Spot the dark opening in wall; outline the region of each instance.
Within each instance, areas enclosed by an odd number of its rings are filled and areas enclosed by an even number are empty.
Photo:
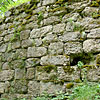
[[[90,61],[94,60],[94,58],[93,54],[89,53],[83,53],[81,54],[75,55],[71,55],[71,66],[77,65],[78,61],[81,61],[85,64],[89,64],[90,62]]]

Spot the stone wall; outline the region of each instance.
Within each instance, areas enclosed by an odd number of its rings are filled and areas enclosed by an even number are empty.
[[[100,68],[99,70],[100,62],[100,10],[97,3],[96,5],[86,0],[74,0],[67,2],[60,2],[56,0],[34,0],[11,9],[6,13],[4,18],[0,19],[0,97],[8,98],[9,100],[13,100],[13,98],[27,98],[27,100],[31,100],[32,97],[39,95],[46,91],[49,93],[54,93],[57,91],[70,91],[70,85],[75,86],[85,77],[82,74],[82,79],[80,79],[80,72],[77,66],[78,61],[82,61],[85,64],[84,67],[87,71],[87,77],[88,81],[93,82],[100,82]]]

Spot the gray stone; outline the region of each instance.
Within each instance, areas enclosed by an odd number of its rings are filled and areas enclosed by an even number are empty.
[[[52,16],[48,18],[43,20],[44,25],[49,25],[60,22],[60,20],[58,16]]]
[[[5,16],[8,17],[12,14],[10,13],[12,12],[8,11],[6,13],[5,11]]]
[[[4,93],[5,91],[5,83],[1,83],[0,81],[0,94]]]
[[[82,45],[80,42],[67,42],[67,44],[66,42],[64,46],[65,54],[71,55],[69,54],[79,54],[83,52]]]
[[[44,47],[29,47],[28,46],[27,57],[39,57],[43,56],[47,53],[47,49]]]
[[[95,53],[100,52],[100,39],[95,40],[93,39],[89,39],[83,42],[83,48],[84,52],[89,53]]]
[[[50,43],[48,50],[49,54],[62,54],[63,52],[63,43],[61,42],[57,42],[53,43]]]
[[[2,53],[6,51],[7,47],[7,45],[6,44],[2,44],[0,47],[0,53]]]
[[[20,48],[21,44],[20,45],[20,41],[16,41],[11,44],[12,45],[12,49],[15,49]]]
[[[3,24],[1,25],[0,26],[0,31],[3,31],[5,29],[6,25],[7,24]]]
[[[35,67],[37,65],[39,65],[40,61],[38,58],[30,58],[26,60],[26,68]]]
[[[33,79],[35,76],[35,69],[33,68],[29,68],[27,69],[26,78],[29,79]]]
[[[28,84],[26,80],[24,79],[20,80],[14,80],[11,84],[11,85],[13,89],[13,91],[11,92],[16,93],[23,94],[27,93],[28,90],[27,85]]]
[[[2,69],[5,70],[6,70],[10,69],[9,62],[5,62],[2,66]]]
[[[35,44],[34,42],[35,46],[41,46],[42,44],[42,40],[40,39],[36,39],[34,40]]]
[[[58,92],[63,90],[62,86],[63,88],[63,86],[59,84],[54,84],[51,82],[45,83],[41,82],[40,85],[40,94],[44,94],[42,93],[46,91],[48,94],[54,94]]]
[[[73,22],[68,22],[66,26],[66,31],[69,32],[73,32],[74,28],[74,22],[72,21]]]
[[[36,80],[41,81],[47,81],[45,80],[50,81],[56,81],[57,79],[57,66],[37,66],[36,69],[36,75],[35,73],[36,77],[35,76]]]
[[[61,80],[70,81],[74,81],[74,82],[78,80],[80,80],[79,70],[78,72],[77,67],[78,66],[58,66],[58,70],[57,68],[58,72],[58,79]]]
[[[69,65],[69,63],[70,59],[68,55],[67,57],[63,55],[59,55],[55,56],[47,55],[48,56],[41,57],[40,64],[43,65]]]
[[[52,30],[52,25],[48,25],[50,26],[46,26],[39,29],[33,29],[30,34],[30,38],[39,38],[44,36]]]
[[[33,40],[31,39],[25,39],[27,40],[23,40],[21,43],[21,47],[23,48],[25,48],[29,47],[33,45]]]
[[[40,83],[35,81],[29,81],[28,86],[28,93],[34,95],[32,96],[36,96],[40,94]]]
[[[0,74],[0,81],[6,81],[11,80],[14,76],[14,71],[12,70],[3,70],[5,71],[1,71]]]
[[[61,24],[58,24],[53,26],[53,32],[56,33],[60,33],[64,32],[65,28],[65,23]]]
[[[3,37],[0,37],[0,43],[3,39]]]
[[[41,5],[48,5],[52,4],[56,2],[56,0],[43,0],[43,4]]]
[[[6,35],[4,38],[5,43],[6,42],[10,41],[13,36],[13,34],[8,34],[10,35]]]
[[[21,31],[20,36],[20,40],[27,39],[29,38],[30,34],[30,30],[23,30],[25,31]]]
[[[65,33],[61,36],[59,36],[59,40],[64,41],[62,42],[75,41],[79,41],[80,39],[80,34],[81,36],[80,32],[63,32]]]
[[[91,38],[95,39],[96,38],[100,38],[100,28],[98,28],[90,30],[90,32],[87,36],[87,38]]]
[[[15,79],[25,79],[25,69],[22,69],[19,68],[15,69]]]

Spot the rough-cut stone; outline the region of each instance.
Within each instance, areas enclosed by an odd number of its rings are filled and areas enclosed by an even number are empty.
[[[41,57],[40,64],[43,65],[69,65],[69,63],[70,59],[69,56],[65,57],[67,56],[61,55],[54,56],[46,55],[48,56]]]
[[[76,71],[78,70],[74,67],[76,66],[58,66],[58,79],[60,80],[71,81],[75,81],[80,79],[79,71]]]
[[[83,42],[83,48],[84,52],[89,53],[95,53],[100,52],[100,39],[95,40],[93,39],[89,39]]]
[[[36,39],[34,40],[35,44],[34,42],[35,46],[41,46],[42,44],[42,40],[40,39]]]
[[[45,83],[41,82],[40,85],[40,94],[41,94],[45,91],[48,93],[53,94],[63,90],[62,86],[63,88],[63,86],[59,84],[54,84],[51,82]]]
[[[44,47],[29,47],[27,53],[27,57],[39,57],[43,56],[47,53],[47,49]]]
[[[35,69],[33,68],[29,68],[27,69],[26,78],[29,79],[33,79],[35,76]]]
[[[60,33],[64,32],[65,28],[65,23],[61,24],[58,24],[53,26],[53,32],[56,33]]]
[[[82,51],[82,44],[79,42],[67,42],[66,44],[65,42],[64,51],[65,49],[65,54],[69,54],[67,55],[73,54],[77,54],[82,53],[83,49]]]
[[[39,38],[44,36],[52,30],[52,25],[48,25],[50,26],[46,26],[39,29],[33,29],[30,34],[30,38]]]
[[[5,62],[2,66],[2,69],[5,70],[6,70],[10,69],[9,62]]]
[[[2,44],[0,47],[0,53],[2,53],[6,51],[7,45],[6,44]]]
[[[20,40],[27,39],[28,39],[28,38],[30,35],[30,30],[24,30],[26,31],[21,31],[20,36]]]
[[[49,25],[60,22],[60,20],[58,16],[52,16],[48,18],[43,20],[44,25]]]
[[[43,0],[43,4],[41,5],[48,5],[52,4],[56,2],[56,0]]]
[[[16,69],[15,70],[15,79],[24,79],[25,77],[25,69],[22,69],[18,68]]]
[[[87,38],[94,38],[92,39],[97,38],[99,38],[100,40],[100,28],[98,28],[90,30],[90,32],[87,36]]]
[[[33,44],[33,40],[31,39],[26,39],[28,40],[23,40],[21,43],[22,48],[26,48],[32,46]]]
[[[15,41],[17,42],[13,42],[12,45],[12,49],[15,49],[20,48],[21,44],[20,45],[20,41]]]
[[[61,42],[56,42],[54,43],[50,43],[48,50],[49,53],[52,54],[62,54],[63,52],[63,43]]]
[[[40,94],[40,83],[35,81],[29,81],[28,86],[28,93],[34,95],[32,96],[36,96]]]
[[[1,71],[0,74],[0,81],[6,81],[11,80],[14,76],[14,71],[12,70],[3,70],[5,71]]]
[[[1,83],[0,81],[0,94],[4,93],[5,91],[5,83]]]
[[[0,31],[3,31],[5,29],[6,25],[7,24],[3,24],[1,25],[0,26]]]
[[[59,36],[59,40],[64,41],[62,42],[75,41],[79,41],[80,39],[80,32],[63,32],[65,33],[61,36]]]
[[[55,81],[57,78],[57,66],[54,66],[51,65],[47,66],[37,66],[36,71],[36,75],[35,73],[36,77],[36,80],[38,80],[41,81],[39,80],[46,81],[44,80]]]
[[[47,42],[45,43],[50,43],[56,41],[57,41],[57,35],[52,33],[51,31],[50,33],[49,33],[42,39],[43,43]]]
[[[4,38],[5,43],[6,42],[10,41],[10,40],[13,36],[13,34],[8,34],[10,35],[6,35]]]
[[[10,10],[9,12],[8,10],[5,14],[6,17],[9,17],[11,14]]]
[[[74,28],[73,24],[74,26],[74,22],[72,21],[73,22],[68,22],[66,26],[66,31],[69,32],[73,32]]]
[[[14,80],[11,84],[12,88],[13,86],[13,91],[11,92],[17,93],[21,93],[19,94],[23,93],[21,94],[27,93],[28,90],[27,85],[28,84],[26,80],[24,79],[20,80]]]
[[[26,60],[26,68],[32,67],[36,67],[34,66],[39,65],[40,61],[40,59],[36,58],[30,58]]]

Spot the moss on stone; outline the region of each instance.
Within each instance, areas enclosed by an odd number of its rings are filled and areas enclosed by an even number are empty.
[[[63,69],[65,73],[72,73],[74,70],[75,69],[70,66],[63,66]]]
[[[76,79],[74,81],[77,83],[83,82],[79,79]]]
[[[50,73],[52,70],[57,71],[57,67],[53,65],[49,65],[47,66],[39,66],[38,65],[37,70],[41,72],[45,72]]]
[[[96,64],[100,64],[100,54],[98,54],[96,58]]]
[[[69,89],[73,87],[75,85],[72,83],[68,83],[67,85],[66,83],[66,88]]]
[[[92,69],[96,68],[95,67],[94,65],[83,65],[83,68]]]

